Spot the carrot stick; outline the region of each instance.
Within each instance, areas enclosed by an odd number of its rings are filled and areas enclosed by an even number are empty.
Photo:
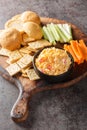
[[[79,45],[84,55],[85,60],[87,61],[87,47],[84,42],[83,40],[79,40]]]
[[[65,44],[64,47],[64,49],[70,53],[74,59],[74,62],[78,62],[78,59],[73,50],[71,46],[72,45],[69,45]]]
[[[85,57],[84,53],[83,53],[81,48],[78,42],[76,40],[76,44],[78,52],[81,58],[82,63],[81,61],[82,64],[85,59]]]
[[[82,48],[87,48],[87,47],[83,40],[79,40],[79,44],[80,44],[84,47]]]
[[[84,42],[83,40],[79,40],[79,44],[77,40],[72,40],[71,42],[70,40],[70,45],[65,44],[64,47],[65,50],[69,52],[70,52],[74,59],[74,61],[78,63],[79,64],[84,62],[85,59],[87,62],[87,47]]]
[[[68,50],[73,57],[75,62],[78,62],[78,59],[73,50],[71,45],[69,45],[68,48]]]
[[[69,51],[68,48],[69,45],[65,44],[64,45],[64,49],[67,51]]]
[[[73,51],[77,57],[80,62],[82,58],[82,56],[78,50],[78,46],[77,42],[73,40],[74,41],[70,41],[72,49],[73,49]]]

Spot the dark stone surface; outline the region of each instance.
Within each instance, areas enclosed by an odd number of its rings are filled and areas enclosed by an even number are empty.
[[[69,88],[64,89],[60,89],[53,91],[42,92],[35,95],[32,99],[29,105],[29,107],[30,113],[27,121],[23,123],[17,124],[13,122],[10,118],[10,112],[13,105],[18,95],[18,91],[15,86],[14,86],[6,81],[1,77],[0,78],[0,130],[87,130],[87,78],[84,79],[78,83],[74,85]],[[87,34],[87,1],[85,0],[56,0],[27,0],[0,0],[0,29],[4,29],[4,24],[7,20],[13,16],[26,10],[30,10],[35,11],[41,16],[50,17],[66,20],[76,25],[86,34]]]

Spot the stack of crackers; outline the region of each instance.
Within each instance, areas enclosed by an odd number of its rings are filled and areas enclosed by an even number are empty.
[[[44,47],[46,46],[50,46],[52,44],[47,41],[43,39],[40,40],[38,40],[33,42],[29,42],[28,45],[24,46],[21,47],[21,48],[14,51],[12,51],[2,48],[0,50],[0,55],[6,56],[7,58],[8,59],[4,62],[7,62],[8,66],[7,65],[6,69],[11,76],[13,76],[20,72],[22,76],[30,79],[31,80],[35,80],[39,79],[38,75],[35,73],[32,63],[34,54],[39,50]]]

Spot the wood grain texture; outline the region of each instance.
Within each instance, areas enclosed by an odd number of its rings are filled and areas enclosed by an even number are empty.
[[[26,120],[26,119],[28,115],[28,104],[30,99],[35,93],[47,90],[49,90],[61,88],[68,87],[78,82],[83,78],[87,76],[87,64],[85,61],[83,64],[79,65],[79,66],[75,64],[73,72],[71,77],[73,77],[70,80],[62,83],[56,84],[49,84],[45,81],[41,80],[35,81],[31,81],[27,78],[24,78],[18,74],[14,77],[18,80],[14,80],[14,78],[12,78],[6,74],[7,75],[3,74],[2,73],[2,77],[3,77],[13,83],[17,86],[19,90],[19,94],[18,98],[13,107],[11,111],[11,117],[14,121],[19,122]],[[74,39],[78,39],[76,40],[83,39],[86,43],[87,41],[87,36],[80,30],[74,25],[72,23],[68,23],[72,26],[73,35]],[[67,21],[60,20],[49,18],[42,18],[41,16],[41,21],[44,26],[45,24],[53,22],[54,23],[67,23]],[[0,56],[0,65],[4,67],[4,68],[8,65],[5,62],[6,58],[3,58],[3,56]]]

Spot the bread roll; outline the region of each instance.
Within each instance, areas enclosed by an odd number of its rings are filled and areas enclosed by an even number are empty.
[[[11,28],[9,27],[14,28],[20,31],[23,31],[22,26],[23,28],[23,24],[20,18],[21,16],[21,14],[16,15],[14,16],[5,23],[5,29],[9,28]]]
[[[34,12],[30,11],[26,11],[21,14],[16,15],[14,16],[5,23],[5,29],[9,28],[12,27],[10,28],[15,28],[20,31],[24,31],[23,30],[22,28],[24,23],[27,22],[34,22],[38,24],[40,24],[40,17]]]
[[[34,22],[38,24],[42,23],[40,21],[40,17],[34,12],[30,11],[26,11],[22,13],[21,16],[21,21],[26,22]]]
[[[33,39],[34,40],[32,41],[41,39],[43,34],[42,33],[41,27],[37,24],[33,22],[27,22],[23,24],[24,33],[25,31],[27,35],[28,35],[29,39]]]
[[[5,48],[12,51],[16,49],[20,48],[21,42],[22,42],[22,38],[21,33],[17,30],[13,28],[9,28],[4,30],[0,33],[0,43],[3,49],[4,48]]]

